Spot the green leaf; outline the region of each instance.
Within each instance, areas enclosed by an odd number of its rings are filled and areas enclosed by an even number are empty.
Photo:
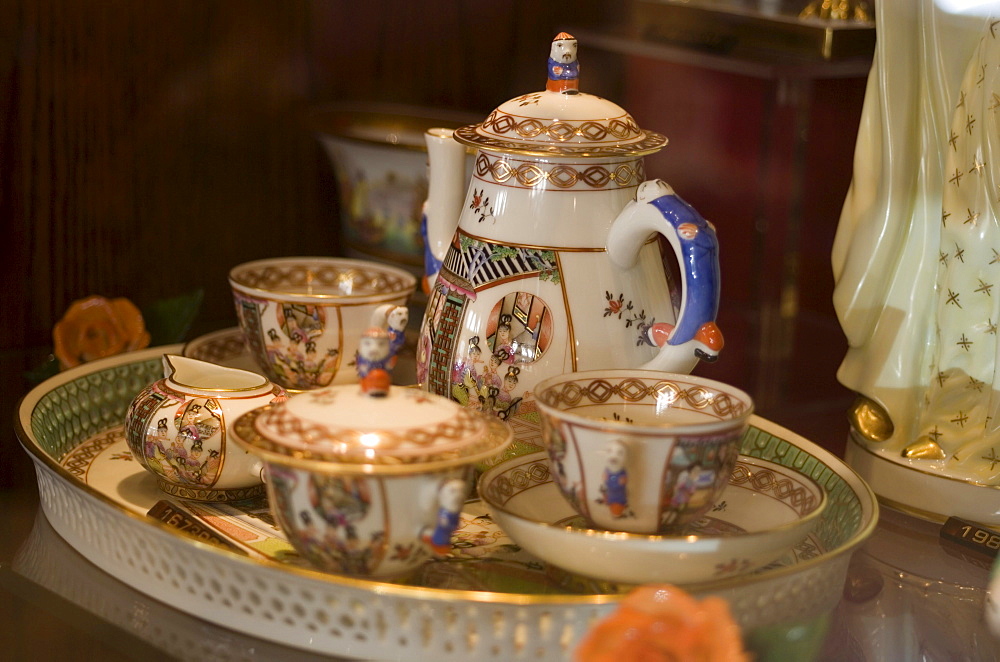
[[[155,346],[182,342],[185,338],[199,312],[204,294],[202,289],[193,292],[172,298],[155,301],[144,307],[141,311],[148,331],[151,337],[150,345]]]
[[[58,373],[60,369],[59,361],[55,356],[50,354],[43,363],[24,373],[24,377],[32,386],[36,385]]]

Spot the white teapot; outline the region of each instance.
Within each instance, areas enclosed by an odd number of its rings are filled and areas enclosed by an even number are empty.
[[[562,32],[552,43],[547,90],[520,96],[500,105],[481,123],[454,130],[432,129],[427,134],[431,183],[425,213],[429,293],[417,349],[418,379],[427,390],[504,418],[534,411],[532,389],[539,380],[559,373],[600,368],[641,368],[689,373],[700,360],[715,361],[724,341],[715,322],[721,293],[716,229],[660,180],[645,181],[643,157],[666,145],[666,137],[640,129],[632,117],[617,104],[577,90],[576,40]],[[662,235],[673,250],[680,270],[680,282],[673,283],[664,266],[656,235]],[[472,181],[466,185],[464,161],[467,148],[476,149]]]

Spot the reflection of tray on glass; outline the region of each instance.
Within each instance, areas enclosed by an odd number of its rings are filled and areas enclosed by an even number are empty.
[[[0,582],[27,588],[39,586],[46,589],[45,604],[55,605],[60,600],[65,600],[84,611],[75,613],[61,606],[58,612],[61,619],[78,627],[81,620],[90,615],[117,626],[103,634],[115,649],[128,652],[122,659],[163,659],[164,655],[172,659],[280,660],[284,662],[317,662],[321,660],[341,659],[293,649],[208,623],[150,597],[119,581],[92,565],[58,535],[44,516],[39,513],[30,534],[18,551],[9,568],[0,568]]]
[[[615,608],[616,595],[598,593],[593,582],[563,583],[542,564],[523,559],[514,546],[477,557],[492,542],[502,549],[505,543],[472,515],[456,539],[457,554],[449,561],[429,564],[409,585],[332,576],[199,542],[144,514],[163,497],[155,491],[155,481],[133,461],[127,477],[101,476],[101,464],[91,461],[105,449],[80,450],[81,443],[121,424],[124,410],[136,392],[159,376],[161,354],[179,347],[146,350],[95,362],[63,373],[30,392],[21,404],[18,434],[36,465],[43,510],[57,532],[94,564],[133,587],[183,611],[222,626],[311,651],[363,657],[421,659],[564,659],[595,619]],[[811,473],[828,491],[831,501],[817,534],[827,552],[758,574],[685,587],[697,594],[714,593],[728,599],[739,623],[747,629],[819,618],[839,601],[851,551],[873,530],[877,513],[873,495],[848,467],[828,452],[758,417],[746,438],[741,452]],[[131,461],[122,458],[102,464],[121,468]]]

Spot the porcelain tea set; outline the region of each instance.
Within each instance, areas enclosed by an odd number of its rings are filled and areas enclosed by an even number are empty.
[[[130,449],[169,495],[209,501],[239,500],[266,492],[275,520],[300,555],[324,572],[395,578],[450,550],[450,538],[473,486],[513,542],[553,565],[615,582],[694,581],[720,575],[720,563],[738,560],[727,572],[748,572],[774,560],[809,533],[827,504],[824,490],[801,474],[790,482],[764,461],[740,457],[738,450],[754,406],[746,392],[718,382],[688,375],[699,359],[714,361],[724,342],[716,323],[720,283],[716,230],[661,180],[645,181],[642,157],[665,146],[665,137],[641,129],[620,106],[578,90],[575,38],[561,33],[553,42],[547,90],[510,99],[476,126],[427,132],[431,184],[425,209],[429,297],[416,344],[418,385],[392,385],[392,371],[405,339],[408,300],[418,285],[410,272],[376,262],[337,258],[280,258],[247,263],[231,269],[230,282],[241,330],[259,371],[250,372],[181,356],[164,356],[165,377],[144,389],[129,407],[125,425]],[[512,425],[519,415],[538,417],[545,448],[519,446]],[[742,515],[705,527],[704,518],[726,497]],[[668,248],[680,267],[680,283],[667,277],[660,246]],[[468,148],[475,148],[473,180],[462,194],[463,162]],[[785,485],[780,499],[758,485]]]

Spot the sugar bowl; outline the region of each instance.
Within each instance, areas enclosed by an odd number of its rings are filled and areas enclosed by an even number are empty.
[[[392,577],[402,575],[450,549],[450,539],[475,476],[475,464],[492,458],[509,446],[513,435],[505,422],[459,406],[448,399],[405,386],[371,390],[360,384],[347,384],[298,393],[284,402],[247,412],[234,423],[237,441],[264,461],[267,490],[272,513],[291,544],[308,562],[327,572],[370,577]]]

